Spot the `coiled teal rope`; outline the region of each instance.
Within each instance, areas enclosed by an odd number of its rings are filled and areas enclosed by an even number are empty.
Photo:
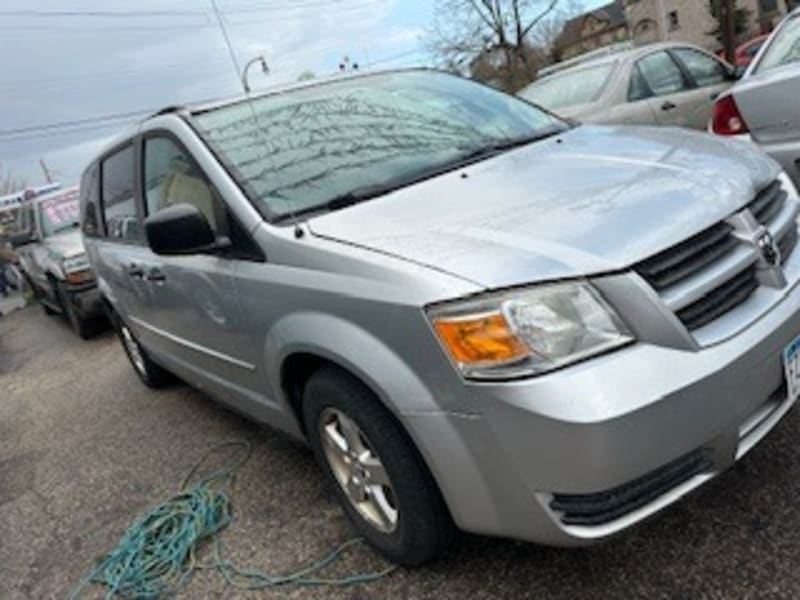
[[[191,470],[181,485],[182,491],[141,518],[128,529],[113,552],[105,558],[71,595],[72,599],[80,598],[87,587],[94,584],[105,585],[107,600],[117,595],[126,598],[156,598],[176,593],[197,569],[216,569],[232,587],[252,590],[286,585],[311,586],[347,586],[372,582],[392,572],[393,566],[377,571],[340,578],[326,578],[319,573],[334,562],[349,548],[363,540],[359,538],[346,542],[322,559],[287,575],[271,575],[261,572],[240,569],[224,557],[223,545],[219,538],[214,539],[213,561],[206,564],[199,563],[196,555],[199,545],[225,528],[232,520],[231,502],[223,489],[216,489],[231,483],[237,471],[250,458],[251,446],[243,440],[213,445]],[[226,467],[207,476],[191,487],[189,483],[210,455],[224,448],[242,448],[241,457]]]

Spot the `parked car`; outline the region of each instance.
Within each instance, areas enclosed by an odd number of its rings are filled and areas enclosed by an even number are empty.
[[[737,136],[757,143],[784,168],[793,179],[796,185],[800,185],[800,8],[796,8],[780,23],[749,68],[741,81],[719,97],[715,105],[710,127],[714,133],[726,136]]]
[[[700,129],[705,129],[711,116],[714,99],[731,85],[738,76],[734,68],[699,47],[674,43],[663,43],[650,45],[612,54],[548,76],[534,82],[519,92],[519,96],[561,116],[589,123],[657,125],[672,125]]]
[[[734,464],[767,434],[792,406],[800,389],[800,264],[797,190],[778,166],[755,146],[684,130],[572,125],[514,97],[448,74],[417,70],[368,74],[299,84],[255,97],[164,111],[112,142],[88,167],[81,186],[83,231],[91,262],[133,368],[145,384],[157,387],[176,375],[244,413],[308,441],[344,509],[359,531],[389,559],[407,565],[420,564],[444,550],[454,529],[559,545],[581,545],[607,538],[654,514]]]
[[[28,202],[22,207],[20,228],[23,233],[17,240],[17,252],[27,280],[36,297],[48,314],[63,314],[79,337],[87,338],[94,332],[96,323],[104,315],[95,279],[84,250],[79,227],[79,194],[77,186],[66,190],[49,193]]]
[[[745,68],[751,63],[764,43],[768,38],[770,34],[762,34],[751,39],[737,47],[734,52],[734,64],[736,67]],[[725,51],[724,49],[716,54],[721,59],[725,59]]]

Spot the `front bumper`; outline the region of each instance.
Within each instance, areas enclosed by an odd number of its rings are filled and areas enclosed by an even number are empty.
[[[792,402],[786,398],[782,352],[800,333],[800,286],[796,286],[782,301],[744,331],[729,340],[694,352],[642,343],[558,372],[524,381],[495,384],[465,383],[458,393],[469,398],[470,411],[404,415],[405,422],[431,468],[458,526],[468,531],[558,545],[581,545],[608,537],[653,514],[731,466],[761,440],[790,409]],[[648,495],[619,508],[608,518],[588,523],[566,517],[563,499],[599,500],[622,491],[639,490],[662,469],[698,451],[703,459],[671,481],[660,477],[661,487],[646,486]]]
[[[89,319],[99,317],[104,314],[103,306],[100,293],[95,281],[83,284],[79,285],[67,286],[66,290],[69,300],[72,304],[78,316],[83,319]]]

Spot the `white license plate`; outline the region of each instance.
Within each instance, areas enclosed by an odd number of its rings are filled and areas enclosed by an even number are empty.
[[[787,380],[788,394],[788,398],[793,399],[800,397],[800,337],[798,337],[784,350],[783,357]]]

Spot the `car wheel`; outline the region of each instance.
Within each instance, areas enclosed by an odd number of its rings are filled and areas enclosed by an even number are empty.
[[[308,437],[315,455],[344,510],[359,532],[390,561],[406,566],[416,566],[431,560],[444,551],[453,538],[454,526],[436,484],[408,436],[394,417],[361,382],[339,369],[326,367],[314,373],[306,384],[303,397],[304,420]]]
[[[92,322],[82,318],[78,315],[73,304],[70,299],[69,296],[61,283],[56,283],[56,291],[60,305],[71,327],[76,334],[83,339],[89,339],[94,331]]]
[[[28,285],[33,294],[34,297],[38,303],[39,303],[46,315],[55,315],[59,313],[43,301],[43,296],[42,292],[29,276],[25,275]]]
[[[169,385],[175,381],[175,377],[168,371],[153,361],[128,326],[118,317],[114,315],[113,321],[127,356],[136,373],[145,385],[152,388],[160,388]]]

